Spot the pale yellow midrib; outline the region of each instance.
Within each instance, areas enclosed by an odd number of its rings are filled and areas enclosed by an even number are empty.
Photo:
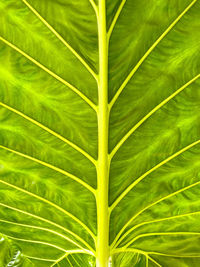
[[[109,251],[109,223],[108,200],[108,187],[109,171],[108,148],[108,123],[109,119],[108,104],[108,51],[107,42],[106,19],[106,0],[99,0],[99,13],[97,18],[98,28],[99,50],[99,72],[98,93],[99,103],[97,117],[98,115],[98,156],[97,179],[97,195],[96,199],[97,209],[97,236],[96,257],[96,261],[97,267],[108,267]]]

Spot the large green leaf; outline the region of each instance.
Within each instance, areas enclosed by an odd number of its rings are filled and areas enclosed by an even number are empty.
[[[109,263],[114,267],[154,267],[158,266],[175,267],[196,267],[200,265],[200,159],[200,4],[199,0],[34,0],[0,0],[0,220],[0,232],[15,242],[26,256],[27,266],[55,266],[108,267]],[[4,260],[8,252],[1,249],[1,267],[5,266]]]

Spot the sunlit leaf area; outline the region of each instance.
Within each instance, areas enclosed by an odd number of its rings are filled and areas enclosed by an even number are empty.
[[[0,267],[183,267],[200,267],[200,0],[9,0],[0,0]]]

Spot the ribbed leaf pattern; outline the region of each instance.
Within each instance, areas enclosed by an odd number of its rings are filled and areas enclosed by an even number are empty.
[[[98,266],[98,224],[99,174],[105,166],[99,166],[101,159],[98,144],[101,139],[100,119],[102,119],[100,95],[102,84],[102,62],[107,62],[108,101],[104,103],[109,117],[108,126],[108,149],[105,162],[109,171],[108,202],[109,221],[110,261],[113,267],[154,267],[158,266],[177,267],[198,267],[200,263],[200,202],[199,198],[200,182],[200,48],[200,0],[112,0],[107,1],[103,0],[0,0],[0,7],[0,231],[2,235],[0,243],[0,266],[60,266],[87,267]],[[107,41],[106,46],[100,41],[101,11],[102,1],[105,5],[107,34],[101,38]],[[101,46],[109,50],[107,59],[102,58]]]

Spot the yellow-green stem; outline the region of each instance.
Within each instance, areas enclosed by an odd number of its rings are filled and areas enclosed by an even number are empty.
[[[97,221],[98,225],[97,230],[98,230],[97,237],[97,249],[96,253],[97,259],[97,267],[108,267],[109,255],[109,222],[108,199],[108,193],[109,171],[108,148],[108,125],[109,121],[108,100],[108,55],[107,42],[106,19],[106,0],[99,0],[99,14],[98,21],[99,43],[99,96],[98,119],[98,156],[97,179],[98,184],[97,193]]]

